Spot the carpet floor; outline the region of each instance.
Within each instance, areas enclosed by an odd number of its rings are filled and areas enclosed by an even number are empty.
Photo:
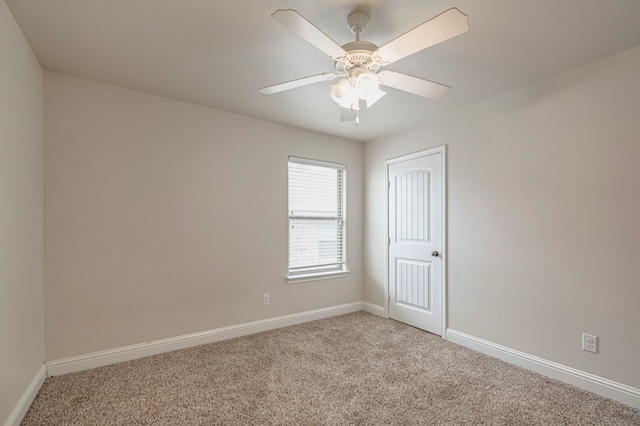
[[[23,425],[429,425],[640,425],[640,411],[630,407],[470,350],[403,324],[362,312],[358,312],[225,341],[47,379],[23,421]]]

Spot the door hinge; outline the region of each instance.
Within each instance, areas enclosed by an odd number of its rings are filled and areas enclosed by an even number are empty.
[[[388,303],[390,303],[390,292],[388,295]]]
[[[388,244],[390,247],[391,242],[390,238],[388,238]]]
[[[390,189],[391,183],[392,182],[388,181],[388,189]]]

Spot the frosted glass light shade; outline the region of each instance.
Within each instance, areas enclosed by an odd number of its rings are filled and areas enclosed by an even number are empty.
[[[356,77],[352,74],[349,78],[343,78],[336,83],[329,86],[329,95],[337,104],[343,108],[354,110],[360,110],[360,100],[366,101],[366,108],[370,107],[383,97],[386,93],[379,88],[379,79],[377,74],[366,72],[359,72]]]
[[[329,95],[337,104],[344,108],[355,110],[359,110],[359,102],[354,88],[348,78],[343,78],[336,83],[329,86]]]

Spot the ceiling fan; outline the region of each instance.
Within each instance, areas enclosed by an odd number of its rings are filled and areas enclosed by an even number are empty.
[[[370,17],[361,11],[352,12],[347,19],[348,26],[355,35],[355,41],[340,46],[296,11],[292,9],[277,9],[271,17],[335,60],[335,71],[318,74],[261,88],[260,93],[272,94],[324,81],[330,81],[340,77],[339,81],[329,86],[329,96],[342,108],[341,121],[348,121],[354,119],[359,125],[359,110],[369,108],[387,93],[380,89],[380,85],[390,87],[431,99],[441,99],[451,90],[449,86],[390,70],[379,69],[422,50],[468,31],[468,17],[456,8],[451,8],[380,47],[370,42],[360,40],[360,33],[365,29]]]

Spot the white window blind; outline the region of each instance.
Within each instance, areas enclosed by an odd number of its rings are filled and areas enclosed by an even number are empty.
[[[289,243],[288,268],[290,277],[346,271],[345,248],[345,180],[346,166],[337,164],[305,159],[290,157],[288,169],[289,194]]]

